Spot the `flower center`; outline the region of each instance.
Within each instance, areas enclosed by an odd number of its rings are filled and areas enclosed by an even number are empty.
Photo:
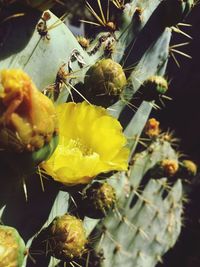
[[[85,144],[84,143],[81,139],[77,138],[78,139],[70,139],[68,146],[68,148],[73,150],[74,149],[79,149],[81,152],[83,156],[89,156],[93,154],[93,152],[92,148],[91,148]]]

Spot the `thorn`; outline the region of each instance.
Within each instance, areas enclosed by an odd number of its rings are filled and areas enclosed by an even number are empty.
[[[141,228],[138,228],[138,232],[142,235],[141,236],[148,240],[150,240],[150,238],[148,234]]]
[[[183,43],[177,44],[170,46],[170,50],[172,48],[175,48],[185,46],[190,44],[190,42],[185,42]]]
[[[156,255],[156,260],[161,263],[163,263],[163,261],[160,255]]]
[[[19,14],[15,14],[7,17],[0,22],[0,25],[11,19],[12,19],[24,16],[27,14],[25,13],[17,13]]]
[[[109,21],[110,13],[110,0],[107,0],[107,5],[106,16],[106,20]]]
[[[90,21],[85,20],[81,20],[79,21],[87,24],[89,24],[94,25],[99,27],[102,26],[98,23],[97,23]]]
[[[174,100],[170,97],[165,95],[161,95],[161,98],[168,100],[171,100],[169,101]]]
[[[180,65],[173,52],[170,51],[170,54],[175,62],[178,68],[180,68]]]
[[[89,3],[86,1],[86,7],[92,15],[96,18],[99,23],[99,26],[104,26],[105,28],[106,24],[104,22],[103,18],[102,18],[99,16],[98,15]],[[98,0],[98,4],[99,4],[99,0]]]
[[[176,25],[181,26],[188,27],[192,27],[192,24],[183,23],[179,23]]]
[[[149,102],[149,103],[152,107],[153,108],[156,110],[160,110],[162,108],[153,102]]]
[[[71,194],[70,197],[72,201],[76,208],[78,207],[76,203],[74,198],[73,198]]]
[[[28,202],[28,199],[27,188],[25,180],[25,179],[24,177],[22,183],[23,181],[23,188],[26,202]]]
[[[90,257],[90,251],[88,251],[86,261],[86,267],[89,267],[89,265],[90,259],[89,261]]]
[[[37,172],[39,175],[40,180],[42,191],[44,192],[45,191],[44,186],[43,179],[41,171],[41,169],[39,166]]]
[[[104,15],[101,3],[101,0],[97,0],[99,8],[103,22],[105,23],[103,24],[106,24],[106,20]]]
[[[79,267],[83,267],[75,261],[72,261],[73,264]]]
[[[160,245],[163,245],[162,240],[161,242],[158,235],[157,235],[154,240]]]
[[[176,49],[171,48],[170,50],[173,52],[174,52],[183,56],[187,58],[191,59],[193,58],[189,55]]]
[[[181,34],[188,38],[192,40],[193,38],[192,37],[181,30],[179,28],[172,26],[171,29],[176,33]]]
[[[103,241],[105,237],[105,233],[104,231],[101,235],[97,248],[97,250],[99,250]]]

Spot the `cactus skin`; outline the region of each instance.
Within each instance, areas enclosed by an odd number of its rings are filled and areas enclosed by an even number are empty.
[[[11,227],[7,226],[0,225],[0,263],[1,267],[21,267],[25,256],[27,251],[26,250],[24,242],[17,231],[17,230]]]
[[[156,262],[161,260],[163,255],[169,248],[173,246],[176,239],[180,232],[181,226],[182,202],[182,185],[179,179],[172,188],[169,188],[166,178],[162,178],[158,180],[151,179],[152,176],[145,177],[146,181],[142,180],[145,171],[146,172],[163,157],[163,153],[171,158],[176,158],[176,155],[167,142],[161,145],[160,141],[156,141],[151,144],[151,153],[149,148],[136,156],[130,169],[127,180],[123,179],[125,185],[121,186],[122,190],[127,190],[127,181],[129,189],[125,197],[121,191],[119,197],[120,201],[119,211],[121,215],[117,217],[113,214],[109,214],[103,222],[100,221],[94,234],[101,233],[102,237],[100,243],[96,242],[96,253],[103,251],[104,259],[100,266],[107,267],[112,261],[112,265],[117,267],[124,265],[129,267],[136,266],[155,266]],[[138,186],[145,186],[142,194],[137,191]],[[165,191],[168,191],[167,196],[163,197]],[[130,234],[126,235],[127,230]],[[114,186],[114,181],[112,184]],[[117,183],[115,185],[117,188]]]
[[[167,178],[148,176],[151,169],[164,159],[177,160],[177,156],[168,142],[155,138],[146,150],[132,157],[137,150],[137,146],[142,130],[146,123],[152,107],[151,103],[143,101],[134,116],[132,112],[127,112],[127,106],[143,83],[151,76],[164,76],[169,54],[169,44],[171,37],[171,29],[164,27],[177,23],[180,18],[184,16],[192,1],[182,2],[181,16],[177,16],[173,21],[165,20],[160,15],[159,11],[173,10],[172,1],[149,0],[141,1],[134,0],[127,4],[122,11],[121,24],[117,25],[118,29],[112,33],[104,32],[100,33],[85,51],[76,39],[63,23],[46,33],[49,35],[42,36],[37,32],[38,14],[32,13],[31,20],[26,17],[9,22],[15,26],[16,31],[6,35],[1,44],[1,68],[22,68],[29,74],[36,83],[37,87],[42,90],[49,86],[54,85],[60,67],[67,63],[74,50],[79,53],[75,55],[80,61],[71,62],[72,75],[78,70],[77,77],[63,87],[56,103],[67,101],[72,86],[83,83],[85,75],[90,67],[103,58],[108,47],[106,42],[99,46],[100,37],[109,35],[108,40],[114,40],[114,48],[109,57],[130,71],[126,71],[127,85],[118,91],[116,98],[107,94],[104,100],[105,104],[116,103],[108,110],[113,116],[118,117],[125,129],[125,133],[129,141],[128,145],[131,149],[130,166],[128,173],[121,173],[111,174],[107,182],[115,189],[117,199],[115,212],[119,210],[119,218],[111,211],[104,221],[90,218],[80,213],[86,227],[86,235],[93,240],[93,233],[97,233],[101,237],[101,243],[95,242],[92,247],[97,258],[101,259],[98,263],[100,267],[115,266],[154,267],[168,249],[173,246],[180,232],[182,207],[182,184],[179,179],[170,189],[167,183]],[[27,180],[28,201],[26,202],[23,193],[21,184],[15,183],[19,189],[13,201],[6,201],[6,206],[2,216],[4,223],[19,226],[20,233],[26,241],[39,231],[46,220],[52,220],[56,215],[60,216],[68,211],[72,211],[66,200],[73,195],[73,190],[83,190],[79,187],[73,189],[65,188],[66,192],[59,192],[51,212],[51,204],[59,190],[56,184],[45,180],[45,189],[42,195],[40,186],[36,185],[39,180],[39,176],[35,175]],[[44,249],[43,254],[37,257],[35,267],[46,266],[51,266],[50,257]],[[51,19],[47,21],[47,28],[58,20],[51,12]],[[96,53],[88,53],[93,47],[97,47]],[[146,100],[151,101],[157,99],[157,94]],[[30,248],[30,252],[35,241],[39,237],[36,236]],[[93,100],[94,96],[92,92],[88,96]],[[141,187],[144,190],[140,193],[136,190]],[[63,257],[58,250],[58,259]],[[127,236],[123,235],[128,231],[132,234]],[[16,214],[16,210],[20,210],[20,215]],[[93,267],[97,260],[91,263]],[[27,227],[23,227],[25,220]],[[17,29],[24,28],[23,32]],[[32,204],[37,203],[37,208]],[[56,40],[62,40],[59,44]]]

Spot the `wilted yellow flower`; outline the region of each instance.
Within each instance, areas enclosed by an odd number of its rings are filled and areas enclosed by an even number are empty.
[[[43,147],[45,144],[49,143],[52,137],[57,131],[57,118],[55,108],[51,100],[46,97],[39,91],[37,89],[28,75],[20,69],[9,69],[0,71],[0,147],[3,148],[19,152],[24,151],[35,151]]]
[[[90,105],[85,102],[76,104],[74,103],[68,103],[62,104],[57,107],[59,122],[59,134],[60,132],[59,144],[50,159],[40,165],[45,171],[49,175],[55,180],[67,185],[85,184],[91,181],[94,177],[100,173],[114,170],[118,171],[127,170],[129,150],[126,146],[126,139],[122,132],[122,128],[120,124],[116,119],[109,115],[104,108]]]

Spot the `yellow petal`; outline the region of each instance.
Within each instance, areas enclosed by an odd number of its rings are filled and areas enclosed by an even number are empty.
[[[59,120],[59,131],[60,135],[59,144],[57,148],[49,160],[41,164],[41,166],[47,174],[51,175],[55,180],[67,185],[72,185],[90,182],[94,177],[103,172],[126,170],[128,165],[129,150],[126,146],[126,139],[123,134],[121,125],[116,119],[109,115],[104,108],[90,105],[85,102],[76,104],[74,103],[68,103],[62,104],[57,107],[57,111]]]

